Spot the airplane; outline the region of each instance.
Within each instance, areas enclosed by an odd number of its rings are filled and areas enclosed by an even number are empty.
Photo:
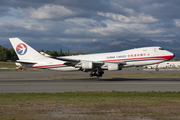
[[[19,59],[14,63],[18,66],[23,66],[33,68],[37,68],[53,70],[70,71],[77,71],[90,72],[90,77],[96,76],[101,78],[105,70],[113,71],[122,70],[122,68],[132,67],[137,66],[141,66],[160,63],[173,58],[174,54],[173,53],[163,49],[163,48],[156,46],[148,47],[136,48],[117,52],[101,53],[96,54],[80,55],[72,56],[54,57],[46,55],[42,55],[27,44],[18,38],[9,38],[10,41]]]

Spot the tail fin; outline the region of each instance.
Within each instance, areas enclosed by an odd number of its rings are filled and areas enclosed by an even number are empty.
[[[19,59],[19,60],[26,61],[31,61],[37,59],[45,57],[43,56],[38,52],[32,48],[24,42],[18,38],[9,38],[10,41]]]

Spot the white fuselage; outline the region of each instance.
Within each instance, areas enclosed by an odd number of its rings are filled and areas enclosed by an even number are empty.
[[[142,48],[132,49],[119,52],[102,53],[96,54],[83,55],[71,56],[67,56],[62,58],[67,58],[80,60],[87,61],[94,61],[108,63],[120,63],[122,62],[127,63],[120,67],[140,66],[158,63],[168,60],[174,57],[174,54],[170,52],[159,47],[144,47]],[[41,68],[55,70],[69,71],[70,70],[79,70],[79,68],[77,68],[69,66],[64,65],[65,62],[51,58],[46,57],[46,59],[42,58],[43,59],[37,59],[37,61],[38,63],[30,67],[37,68]]]

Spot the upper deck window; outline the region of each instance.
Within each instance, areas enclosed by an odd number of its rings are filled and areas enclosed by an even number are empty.
[[[165,50],[163,48],[159,48],[159,50]]]

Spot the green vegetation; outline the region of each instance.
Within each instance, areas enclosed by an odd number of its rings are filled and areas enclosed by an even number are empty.
[[[15,64],[14,62],[0,62],[0,68],[5,68],[5,69],[0,69],[0,71],[14,71],[17,66]],[[1,77],[0,79],[2,79]],[[8,68],[6,69],[6,68]]]
[[[15,68],[16,66],[14,62],[0,62],[0,68],[3,67],[11,68]]]
[[[10,49],[2,47],[1,45],[0,48],[0,61],[13,60],[17,60],[17,56],[13,48]]]
[[[180,92],[119,92],[113,91],[111,92],[76,92],[54,93],[12,93],[0,94],[0,119],[46,119],[68,119],[72,118],[81,120],[90,118],[97,119],[128,119],[138,117],[142,119],[144,118],[157,119],[180,119]]]

